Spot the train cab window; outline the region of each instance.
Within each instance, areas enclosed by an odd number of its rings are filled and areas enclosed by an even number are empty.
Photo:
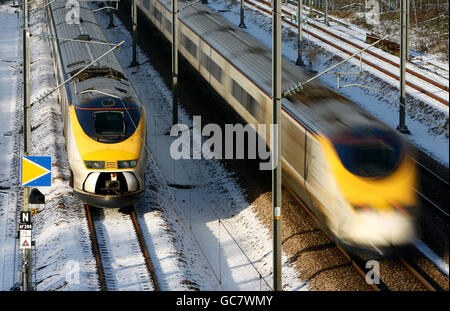
[[[125,132],[125,127],[124,116],[123,112],[113,111],[100,111],[94,113],[94,128],[96,136],[101,140],[120,140],[124,136]]]
[[[394,134],[378,129],[360,129],[348,134],[336,136],[332,138],[335,148],[342,163],[349,172],[362,177],[383,177],[388,175],[396,169],[400,161],[402,145],[400,140]]]

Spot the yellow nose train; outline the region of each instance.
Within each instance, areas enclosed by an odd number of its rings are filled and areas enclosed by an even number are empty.
[[[71,172],[70,184],[75,194],[83,201],[93,206],[105,208],[118,208],[128,206],[138,201],[144,190],[144,173],[147,158],[146,147],[146,117],[145,110],[135,93],[114,53],[110,53],[79,74],[65,85],[65,92],[61,92],[60,104],[64,122],[64,130],[67,151]],[[86,3],[80,3],[80,23],[68,24],[65,20],[66,16],[65,1],[52,2],[49,12],[53,18],[51,29],[54,35],[61,38],[71,38],[87,42],[73,41],[52,41],[52,51],[56,61],[58,83],[78,73],[87,65],[107,52],[111,46],[90,43],[89,41],[107,41],[94,16]]]

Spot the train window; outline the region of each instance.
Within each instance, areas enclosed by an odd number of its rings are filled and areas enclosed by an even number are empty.
[[[155,7],[154,6],[153,14],[156,19],[161,23],[162,17],[161,11],[159,10]]]
[[[258,102],[240,86],[237,82],[232,79],[232,94],[234,98],[240,102],[242,106],[243,106],[248,110],[246,111],[250,112],[254,117],[256,112]]]
[[[201,65],[209,72],[210,72],[210,60],[209,56],[208,56],[203,52],[201,52],[201,56],[200,61]]]
[[[201,58],[200,60],[203,67],[209,72],[213,75],[213,76],[218,82],[222,83],[222,75],[223,75],[221,67],[217,64],[207,55],[203,52],[202,53]]]
[[[257,118],[257,114],[258,112],[257,107],[258,103],[253,97],[248,94],[249,100],[248,111],[256,118]]]
[[[211,61],[211,73],[218,82],[222,83],[222,70],[220,66],[216,64],[212,59]]]
[[[125,131],[125,127],[124,116],[123,112],[113,111],[100,111],[94,113],[94,127],[96,136],[101,138],[112,139],[116,138],[119,139],[124,135]]]
[[[181,34],[181,42],[182,44],[189,53],[196,58],[197,58],[197,47],[195,43],[193,42],[186,36],[182,33]]]
[[[172,23],[169,19],[165,18],[164,17],[165,22],[165,26],[166,30],[170,33],[172,33]]]
[[[243,93],[244,91],[240,85],[232,79],[232,95],[236,100],[242,104],[243,102]]]
[[[393,134],[380,129],[370,128],[361,129],[354,130],[350,133],[333,137],[332,140],[336,150],[342,163],[347,170],[356,175],[364,177],[385,177],[396,169],[400,161],[402,144],[400,140]]]
[[[148,11],[150,8],[150,0],[145,0],[141,2],[145,3],[144,4],[144,6]]]

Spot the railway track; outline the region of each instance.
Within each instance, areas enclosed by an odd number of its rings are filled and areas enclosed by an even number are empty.
[[[98,209],[85,204],[84,206],[90,235],[92,248],[96,263],[99,282],[100,290],[104,291],[119,290],[150,290],[159,291],[160,287],[155,273],[152,264],[137,216],[133,207],[126,208],[127,215],[115,209]],[[54,20],[53,13],[48,5],[46,9],[47,17],[47,25],[49,32],[54,35]],[[55,71],[57,77],[59,67],[55,65]],[[52,55],[56,55],[56,51],[52,47]],[[45,1],[46,5],[50,1]]]
[[[407,273],[418,282],[423,290],[434,291],[443,290],[439,284],[412,260],[404,257],[401,257],[394,259],[393,264],[401,265],[406,273]],[[349,253],[336,242],[336,247],[351,264],[360,275],[366,280],[367,271],[366,264],[367,260]],[[395,281],[382,279],[387,277],[380,272],[380,278],[378,283],[367,284],[375,291],[389,291]],[[289,190],[289,192],[299,204],[316,223],[319,223],[314,215],[306,206],[300,198],[296,194]],[[323,229],[322,231],[333,241],[333,239]],[[390,263],[383,262],[381,263],[391,265]]]
[[[85,211],[91,238],[92,248],[95,258],[99,280],[100,289],[103,291],[118,290],[148,290],[159,291],[160,287],[154,270],[138,220],[134,207],[126,208],[126,215],[117,210],[110,210],[98,209],[85,204]],[[121,228],[117,232],[116,228]],[[134,284],[131,288],[129,284]]]
[[[449,105],[448,99],[449,87],[408,68],[407,67],[406,72],[415,77],[418,81],[413,83],[407,79],[406,85],[423,94],[447,106]],[[386,64],[386,66],[378,65],[364,57],[360,58],[362,62],[384,74],[398,81],[400,80],[399,75],[387,69],[390,65],[395,68],[399,68],[399,64],[373,51],[367,50],[364,53],[374,57]],[[322,27],[308,21],[307,24],[326,35],[338,40],[345,44],[349,45],[361,51],[364,47],[338,35]],[[355,52],[350,50],[334,43],[327,39],[322,35],[313,32],[307,29],[303,28],[303,32],[304,32],[321,41],[346,54],[351,55]],[[272,13],[271,8],[271,3],[264,0],[245,0],[246,3],[271,17]],[[297,28],[297,24],[289,20],[293,13],[283,8],[282,11],[283,23]],[[426,84],[430,87],[424,88],[417,84]],[[443,97],[436,94],[440,93],[445,92]],[[359,60],[359,56],[354,57]],[[432,91],[429,90],[431,87]]]

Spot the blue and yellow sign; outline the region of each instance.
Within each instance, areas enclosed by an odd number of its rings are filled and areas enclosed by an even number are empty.
[[[51,157],[41,156],[23,156],[21,164],[22,172],[22,186],[32,187],[33,186],[51,186]]]

